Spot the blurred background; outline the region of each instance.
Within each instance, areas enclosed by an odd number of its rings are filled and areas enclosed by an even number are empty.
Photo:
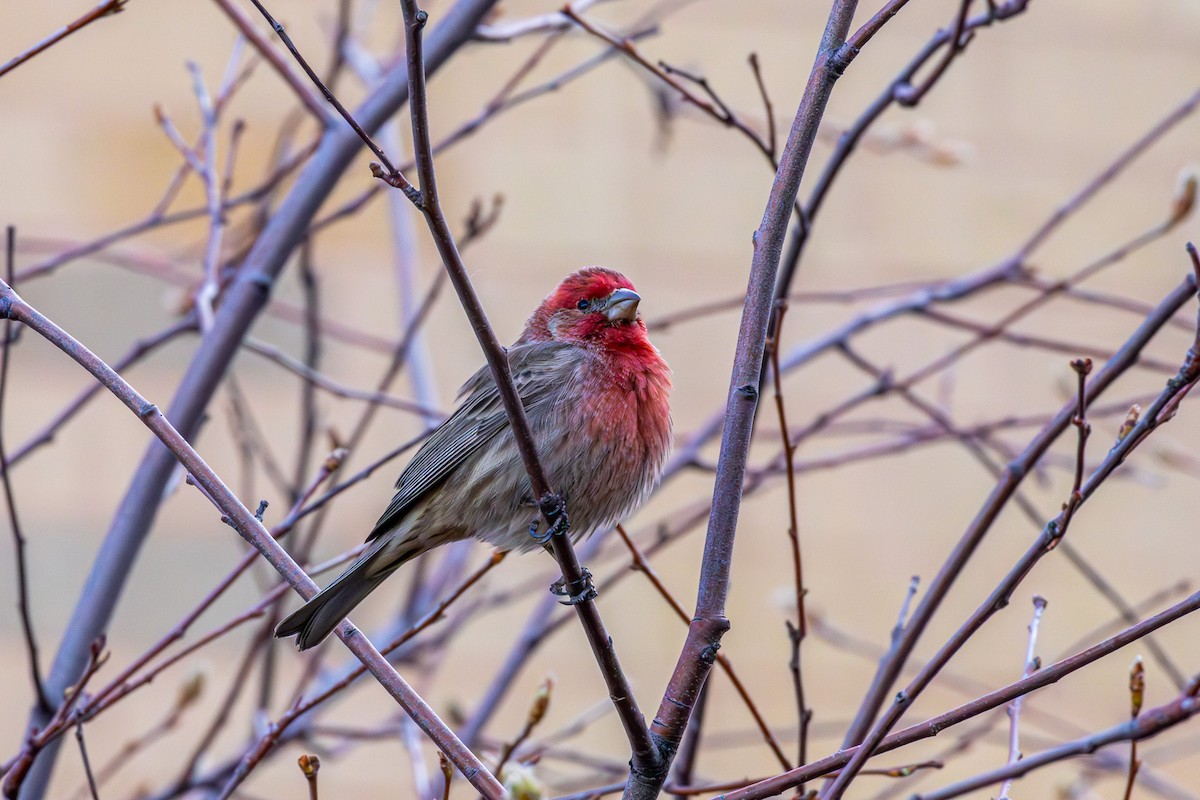
[[[1068,199],[1199,87],[1200,4],[1167,0],[1149,4],[1034,2],[1026,13],[982,31],[917,109],[890,109],[839,177],[815,225],[793,290],[816,294],[946,280],[978,271],[1011,255]],[[511,341],[536,303],[571,269],[594,262],[624,271],[637,284],[647,322],[720,300],[727,308],[653,332],[674,373],[673,415],[680,443],[724,403],[751,247],[774,172],[744,137],[680,104],[645,72],[615,57],[570,84],[497,116],[438,157],[443,205],[460,231],[474,202],[503,197],[496,223],[465,251],[472,278],[501,341]],[[182,160],[154,116],[158,107],[190,143],[201,130],[189,60],[214,90],[227,70],[238,34],[214,3],[131,0],[122,13],[103,19],[0,78],[0,221],[18,229],[17,271],[148,217]],[[899,613],[911,575],[927,585],[995,482],[960,443],[948,441],[803,472],[796,487],[810,612],[863,646],[814,634],[804,644],[804,676],[814,717],[810,755],[836,751]],[[125,408],[103,395],[12,471],[32,582],[30,599],[44,667],[49,665],[103,535],[150,436]],[[747,55],[756,52],[782,141],[795,111],[828,10],[827,3],[642,3],[625,0],[587,9],[588,18],[622,32],[658,24],[638,45],[648,56],[705,76],[722,100],[759,131],[769,124]],[[1070,541],[1129,602],[1151,613],[1195,588],[1199,429],[1191,400],[1079,514]],[[200,276],[208,222],[201,217],[124,240],[16,287],[25,298],[107,360],[177,320]],[[382,347],[326,338],[320,370],[342,386],[373,389],[404,326],[396,276],[396,214],[415,232],[417,301],[441,269],[420,219],[401,198],[380,196],[312,239],[321,315]],[[795,618],[784,484],[775,479],[742,506],[724,650],[794,758],[795,721],[785,620]],[[244,546],[194,488],[179,483],[165,502],[108,631],[113,663],[118,669],[161,637],[238,561]],[[1100,638],[1117,613],[1063,557],[1050,555],[905,719],[919,721],[1021,675],[1033,594],[1049,599],[1037,650],[1046,664]],[[1030,263],[1046,279],[1066,277],[1168,218],[1184,172],[1200,158],[1198,118],[1174,127],[1038,250]],[[226,694],[249,633],[223,638],[87,726],[93,761],[102,763],[164,712],[190,674],[204,674],[205,692],[186,718],[103,786],[106,798],[158,792],[172,783]],[[1068,353],[994,341],[918,387],[961,425],[1054,413],[1074,391]],[[1014,330],[1112,352],[1141,321],[1135,303],[1155,304],[1191,270],[1182,246],[1198,232],[1192,217],[1089,281],[1088,288],[1130,301],[1133,311],[1057,299]],[[474,707],[553,571],[548,558],[510,558],[488,576],[480,596],[522,586],[518,600],[474,615],[434,665],[408,675],[442,715]],[[959,7],[948,0],[914,0],[870,42],[836,86],[800,197],[806,197],[835,140]],[[1126,720],[1133,646],[1030,698],[1022,732],[1026,754]],[[631,574],[599,603],[647,715],[657,706],[686,629],[643,578]],[[233,193],[255,186],[273,169],[281,126],[297,149],[316,132],[276,73],[260,64],[223,112],[217,157],[228,156],[230,122],[244,120],[231,180]],[[581,633],[572,621],[535,652],[488,731],[500,740],[518,731],[535,687],[550,673],[557,684],[545,730],[556,730],[607,697]],[[3,422],[9,452],[32,437],[89,381],[76,365],[27,331],[13,351]],[[434,141],[478,115],[544,38],[467,45],[429,83]],[[698,776],[718,782],[778,771],[725,677],[715,673]],[[244,351],[233,370],[240,396],[290,477],[301,418],[300,380],[274,362]],[[444,410],[482,357],[450,290],[434,304],[422,339],[433,390],[418,397],[406,372],[391,392]],[[1040,527],[1008,508],[916,651],[928,658],[1023,552]],[[18,751],[31,698],[15,592],[12,547],[0,545],[1,760]],[[249,505],[271,500],[266,522],[277,522],[289,503],[267,475],[244,465],[227,390],[218,393],[197,448]],[[404,748],[387,738],[327,759],[320,780],[329,797],[412,789]],[[903,317],[854,340],[870,361],[903,376],[969,338],[925,319]],[[1200,728],[1184,725],[1144,746],[1144,796],[1200,797]],[[798,428],[871,382],[832,353],[783,381],[790,423]],[[1007,723],[999,709],[993,724],[916,784],[864,777],[853,797],[928,789],[1005,763]],[[796,453],[801,463],[835,460],[922,419],[895,397],[877,402]],[[321,560],[360,542],[385,504],[400,463],[390,464],[334,505],[315,556]],[[1115,797],[1123,784],[1123,746],[1110,773],[1101,762],[1060,764],[1023,781],[1014,797]],[[0,34],[0,60],[13,56],[91,7],[86,2],[51,1],[8,7]],[[856,296],[842,303],[802,297],[789,311],[781,347],[786,354],[883,301]],[[314,65],[327,65],[338,5],[278,0],[268,5]],[[142,394],[166,407],[199,339],[184,334],[125,373]],[[712,473],[697,468],[669,482],[628,525],[649,543],[655,527],[711,493]],[[1092,463],[1108,449],[1130,400],[1157,393],[1168,372],[1135,368],[1106,397],[1116,408],[1093,422]],[[396,3],[354,3],[354,45],[387,61],[403,40]],[[703,534],[693,531],[651,562],[687,609],[693,604]],[[1046,520],[1069,492],[1073,437],[1065,436],[1025,491]],[[422,430],[421,416],[385,407],[348,466],[359,469]],[[247,797],[297,796],[305,790],[292,743],[243,784]],[[596,38],[571,30],[521,84],[535,87],[604,50]],[[201,766],[241,752],[251,732],[256,698],[242,696]],[[319,393],[320,451],[355,425],[362,401]],[[338,704],[334,719],[364,725],[393,717],[378,686],[364,684]],[[1200,622],[1185,618],[1158,638],[1186,675],[1200,670]],[[983,294],[950,310],[987,325],[1032,295],[1015,286]],[[258,601],[270,579],[242,579],[197,625],[206,631]],[[305,334],[296,322],[266,314],[251,331],[252,338],[300,358]],[[622,764],[628,750],[611,713],[571,744]],[[1162,364],[1177,365],[1192,340],[1190,304],[1148,350]],[[320,218],[373,186],[365,150],[325,203]],[[83,784],[73,742],[62,753],[50,797],[71,797]],[[366,627],[385,618],[408,589],[397,577],[357,614]],[[889,765],[930,759],[958,742],[960,729],[877,761]],[[760,414],[757,464],[778,451],[778,424],[768,403]],[[555,11],[555,3],[503,2],[495,25]],[[597,575],[619,573],[630,556],[613,536],[592,566]],[[397,161],[408,151],[407,110],[380,140]],[[1170,702],[1177,689],[1149,662],[1147,705]],[[248,241],[253,215],[231,213],[226,256]],[[299,306],[304,294],[293,263],[272,297]],[[1000,431],[998,450],[1020,453],[1038,425]],[[203,185],[191,175],[172,209],[203,207]],[[283,674],[298,676],[303,665],[288,643],[274,643]],[[351,70],[337,91],[351,108],[367,91]],[[545,766],[555,794],[573,788],[571,766]],[[447,0],[427,5],[435,26]],[[292,699],[276,691],[273,716]],[[856,26],[877,9],[862,3]]]

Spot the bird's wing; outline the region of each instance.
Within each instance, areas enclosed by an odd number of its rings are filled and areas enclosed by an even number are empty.
[[[465,383],[459,393],[460,405],[430,436],[401,474],[396,484],[396,493],[368,537],[369,541],[395,528],[418,500],[441,482],[483,445],[510,425],[490,369],[485,365]],[[579,361],[574,356],[575,346],[557,342],[534,342],[512,346],[508,351],[509,366],[518,395],[527,411],[552,399],[554,393],[572,376]]]

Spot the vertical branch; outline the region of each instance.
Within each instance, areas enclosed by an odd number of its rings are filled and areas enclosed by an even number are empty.
[[[7,319],[0,334],[0,419],[0,468],[7,511],[14,544],[14,557],[17,574],[17,603],[25,641],[33,689],[37,707],[44,713],[52,713],[54,707],[49,701],[41,674],[40,662],[30,607],[27,565],[25,553],[26,541],[20,525],[11,483],[10,466],[3,432],[4,404],[7,394],[10,348],[17,331]],[[11,224],[6,230],[6,280],[12,282],[14,270],[16,230]]]
[[[194,88],[203,123],[203,159],[198,158],[195,170],[205,185],[206,203],[209,219],[209,234],[204,257],[204,278],[196,294],[196,305],[201,331],[207,331],[212,325],[214,304],[218,295],[221,246],[225,227],[222,195],[223,181],[217,167],[217,110],[205,85],[199,65],[189,61],[188,67],[192,74]]]
[[[310,238],[302,246],[298,263],[303,294],[304,331],[304,354],[303,361],[306,367],[315,372],[319,369],[322,350],[320,315],[320,294],[317,275],[313,263],[313,246]],[[316,398],[316,385],[311,381],[300,381],[300,434],[296,455],[296,469],[294,474],[292,499],[293,504],[299,498],[310,472],[310,464],[317,427],[318,408]]]
[[[315,755],[306,754],[299,757],[298,764],[307,782],[309,800],[319,800],[318,785],[318,773],[321,765],[319,757]]]
[[[420,316],[416,285],[417,267],[419,256],[408,204],[396,193],[388,193],[386,198],[391,226],[395,275],[399,297],[401,324],[408,326]],[[426,339],[419,329],[414,328],[409,341],[407,354],[408,374],[416,402],[427,408],[439,408],[440,403]],[[401,143],[400,123],[393,118],[382,128],[381,135],[392,151],[397,151]],[[427,415],[424,419],[425,427],[437,425],[438,418]]]
[[[785,621],[791,647],[791,656],[789,664],[797,707],[798,733],[798,764],[807,764],[807,741],[812,712],[807,705],[803,682],[801,651],[802,643],[807,634],[806,591],[803,580],[802,557],[799,534],[794,459],[795,446],[790,435],[782,389],[782,375],[780,367],[780,341],[787,304],[786,299],[776,301],[775,331],[768,343],[775,403],[779,422],[786,474],[789,522],[788,537],[791,545],[796,601],[796,622]],[[799,791],[803,795],[803,785]]]
[[[428,117],[422,32],[429,16],[412,0],[402,0],[409,80],[409,105],[413,131],[414,155],[421,187],[419,191],[404,188],[407,181],[394,180],[399,174],[386,172],[378,165],[372,165],[376,176],[401,189],[423,213],[436,247],[491,370],[540,510],[552,531],[565,532],[565,502],[552,492],[537,454],[524,409],[513,384],[506,355],[489,324],[441,208],[434,167]],[[623,671],[593,599],[574,604],[631,747],[634,769],[657,769],[659,759],[628,680]],[[567,535],[553,535],[550,540],[552,552],[561,569],[564,585],[572,588],[570,593],[587,597],[586,590],[591,589],[590,576],[582,567]]]
[[[677,756],[672,765],[671,776],[671,783],[676,786],[689,786],[692,781],[703,733],[705,711],[709,695],[709,686],[706,682],[700,692],[680,745]],[[687,800],[688,795],[676,794],[674,800]]]
[[[1026,655],[1021,678],[1030,678],[1040,667],[1040,660],[1036,654],[1036,646],[1041,618],[1047,605],[1046,599],[1037,594],[1033,599],[1034,611],[1028,627],[1029,635]],[[1014,764],[1022,758],[1019,741],[1020,713],[1024,696],[1019,696],[1010,703],[1007,710],[1010,721],[1009,748],[1008,764]],[[997,800],[1008,800],[1011,789],[1011,779],[1002,785]]]
[[[1136,722],[1143,706],[1145,687],[1145,671],[1141,658],[1137,657],[1131,669],[1129,683],[1129,687],[1131,702],[1131,722]],[[1137,739],[1131,739],[1129,763],[1124,800],[1131,800],[1134,784],[1142,764],[1137,754]]]
[[[659,793],[698,696],[712,666],[723,635],[730,625],[724,614],[733,548],[752,428],[758,402],[760,377],[774,288],[784,237],[804,170],[834,83],[857,54],[857,49],[845,47],[846,36],[857,4],[856,0],[835,0],[806,88],[784,148],[760,227],[754,234],[751,267],[728,396],[713,499],[703,557],[695,617],[650,731],[664,762],[652,773],[633,768],[625,795],[630,800],[649,800]]]

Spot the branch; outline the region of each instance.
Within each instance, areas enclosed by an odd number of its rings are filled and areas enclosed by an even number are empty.
[[[21,64],[49,48],[68,36],[93,22],[102,18],[122,11],[127,0],[106,0],[79,18],[60,29],[32,47],[0,66],[0,78]]]
[[[178,387],[167,416],[186,439],[193,436],[244,335],[266,304],[272,287],[331,188],[359,152],[359,139],[349,128],[326,129],[314,154],[260,233],[226,292],[216,315],[213,329],[205,335]],[[90,643],[106,628],[137,555],[153,521],[175,463],[174,457],[157,443],[152,443],[142,460],[99,551],[47,679],[47,694],[56,698],[81,675]],[[432,71],[441,66],[465,41],[497,0],[458,0],[431,35],[427,68]],[[400,65],[392,70],[354,115],[365,129],[374,130],[408,98],[407,71]],[[25,788],[25,800],[40,800],[48,784],[54,756],[51,749],[43,752]],[[34,712],[29,725],[43,728],[48,717]]]
[[[844,46],[857,0],[835,0],[808,82],[783,151],[761,224],[754,236],[754,251],[728,395],[713,501],[706,538],[695,617],[650,731],[663,763],[651,773],[633,768],[625,794],[627,800],[650,800],[659,794],[698,696],[712,666],[723,635],[729,626],[724,607],[752,428],[758,401],[761,370],[776,276],[788,223],[804,170],[833,86],[858,51]]]
[[[1179,403],[1200,377],[1200,326],[1195,340],[1178,371],[1127,436],[1119,440],[1087,479],[1082,481],[1082,442],[1086,424],[1081,415],[1091,401],[1136,359],[1137,348],[1132,351],[1128,344],[1103,369],[1074,402],[1062,408],[1055,420],[1008,469],[986,504],[934,580],[907,629],[900,647],[888,666],[901,665],[947,591],[1023,477],[1057,435],[1055,429],[1064,430],[1069,423],[1079,425],[1081,432],[1076,471],[1076,484],[1062,512],[1046,526],[1009,573],[917,675],[896,697],[862,742],[863,746],[822,795],[822,800],[838,800],[879,743],[953,655],[994,614],[1007,604],[1014,590],[1043,556],[1057,547],[1077,510],[1150,432],[1174,416]],[[1195,293],[1196,276],[1189,276],[1171,296],[1187,298]],[[1157,330],[1163,322],[1148,318],[1138,331]],[[1091,364],[1078,366],[1081,382]]]
[[[929,589],[893,658],[881,667],[843,741],[844,747],[861,742],[879,709],[887,699],[901,668],[932,615],[1002,507],[1016,490],[1018,484],[1069,422],[1069,413],[1065,410],[1055,418],[1052,435],[1039,437],[1009,468]],[[997,265],[969,278],[976,280],[1020,273],[1028,256],[1056,230],[1068,216],[1093,197],[1148,148],[1194,111],[1200,103],[1200,91],[1196,91],[1175,108],[1060,207],[1014,254]],[[785,360],[785,366],[815,356],[832,342],[840,341],[884,315],[894,313],[896,308],[912,307],[901,301],[868,317],[861,317],[834,334],[802,349]],[[1100,375],[1106,375],[1120,358],[1120,353],[1107,363]],[[1100,376],[1091,383],[1095,391]],[[1049,427],[1043,434],[1052,433]]]
[[[1034,770],[1070,758],[1090,754],[1107,745],[1124,741],[1135,742],[1155,735],[1200,713],[1200,699],[1196,697],[1198,685],[1194,682],[1186,693],[1171,703],[1144,711],[1139,717],[1108,729],[1059,746],[1000,768],[951,785],[937,791],[913,796],[913,800],[947,800],[990,785],[1025,775]]]
[[[872,749],[875,754],[886,752],[936,734],[948,727],[1002,705],[1037,688],[1051,684],[1071,673],[1191,613],[1200,610],[1200,591],[1182,602],[1076,655],[1044,668],[1030,677],[974,700],[956,709],[885,737]],[[1091,400],[1116,377],[1113,373],[1129,367],[1156,332],[1167,323],[1179,308],[1196,294],[1197,278],[1191,275],[1167,296],[1129,339],[1110,363],[1088,383]],[[850,745],[836,753],[783,774],[721,796],[725,800],[758,800],[776,795],[803,782],[828,774],[844,766],[864,748]],[[1072,399],[1038,435],[1023,454],[1009,466],[1009,470],[977,517],[976,525],[998,514],[1003,494],[1012,490],[1011,483],[1025,473],[1036,458],[1031,452],[1044,450],[1050,440],[1067,427],[1076,411],[1076,401]],[[1154,406],[1162,410],[1171,404],[1162,404],[1162,397],[1180,392],[1179,386],[1169,385]],[[1194,369],[1199,369],[1200,348],[1194,345],[1187,356]],[[905,638],[910,637],[913,624],[910,620]],[[1132,429],[1127,437],[1136,435]]]
[[[506,354],[491,328],[472,284],[439,202],[427,112],[422,33],[428,15],[412,0],[401,0],[405,23],[414,152],[421,187],[419,193],[406,193],[424,215],[432,237],[493,374],[519,451],[530,479],[531,488],[550,529],[554,531],[565,510],[562,500],[554,495],[540,463],[522,404],[513,385]],[[586,600],[574,605],[598,663],[631,748],[634,768],[654,768],[659,760],[646,728],[645,721],[594,602]],[[568,536],[555,534],[550,541],[553,554],[561,569],[565,586],[590,586],[590,576],[580,565]]]
[[[26,541],[20,524],[11,482],[10,465],[3,434],[4,411],[10,362],[10,351],[15,333],[11,322],[6,322],[0,332],[0,430],[0,473],[8,518],[12,534],[17,578],[17,601],[36,706],[44,713],[52,713],[54,707],[47,696],[41,671],[39,655],[33,624],[29,598],[28,566],[26,559]],[[11,281],[14,271],[16,231],[12,225],[6,228],[6,280]]]
[[[141,395],[87,348],[26,303],[5,283],[0,283],[0,314],[29,326],[85,368],[108,388],[157,436],[222,513],[224,519],[251,545],[306,599],[316,594],[319,588],[276,541],[255,515],[243,505],[158,409]],[[347,620],[337,628],[337,635],[401,706],[463,773],[477,790],[490,800],[499,800],[504,794],[503,788],[480,761],[470,752],[365,637]]]
[[[1029,633],[1027,649],[1022,672],[1022,676],[1026,678],[1035,673],[1040,666],[1040,660],[1036,654],[1036,650],[1040,621],[1048,602],[1038,594],[1033,597],[1034,612],[1028,628]],[[1007,711],[1010,721],[1008,762],[1014,764],[1022,759],[1020,747],[1020,715],[1023,697],[1017,697],[1009,705]],[[997,800],[1010,800],[1011,782],[1006,782],[999,794]]]

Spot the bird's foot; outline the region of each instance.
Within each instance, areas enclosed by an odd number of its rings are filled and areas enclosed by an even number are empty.
[[[552,523],[545,533],[539,533],[541,518],[536,518],[530,523],[529,533],[539,544],[547,545],[553,536],[566,534],[569,529],[569,520],[567,515],[565,499],[560,495],[552,492],[542,497],[537,504],[542,514]]]
[[[583,567],[581,577],[574,581],[568,582],[564,579],[560,579],[551,584],[550,589],[551,593],[566,599],[558,601],[564,605],[575,605],[595,599],[599,595],[592,582],[592,576],[589,570]]]

